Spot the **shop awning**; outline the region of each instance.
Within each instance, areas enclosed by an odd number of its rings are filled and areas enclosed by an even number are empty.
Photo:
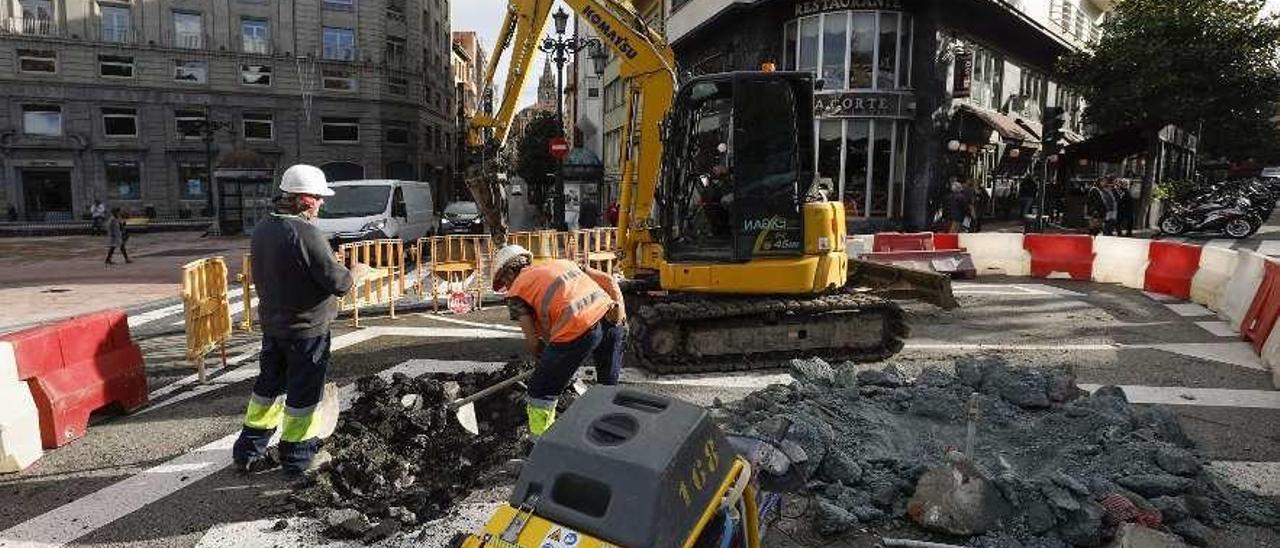
[[[1098,135],[1073,143],[1066,147],[1065,152],[1071,158],[1101,161],[1117,161],[1144,152],[1151,143],[1154,136],[1153,129],[1142,126],[1133,126],[1123,129]]]
[[[992,110],[966,103],[959,103],[958,112],[969,115],[981,121],[999,134],[1004,141],[1036,142],[1037,138],[1021,127],[1013,117]]]

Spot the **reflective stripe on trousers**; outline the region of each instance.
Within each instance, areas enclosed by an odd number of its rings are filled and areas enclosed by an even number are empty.
[[[252,394],[245,413],[244,425],[248,427],[263,430],[271,430],[280,425],[284,411],[284,395],[273,398]]]

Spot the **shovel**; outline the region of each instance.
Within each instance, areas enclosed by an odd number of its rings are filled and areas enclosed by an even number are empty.
[[[455,416],[462,427],[473,435],[479,435],[478,421],[476,417],[474,403],[479,400],[500,392],[517,383],[524,381],[531,377],[535,370],[531,369],[492,385],[466,397],[456,400],[448,405],[449,409],[455,412]]]

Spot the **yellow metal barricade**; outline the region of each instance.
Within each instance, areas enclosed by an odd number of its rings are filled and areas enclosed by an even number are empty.
[[[352,311],[353,327],[359,327],[359,309],[368,306],[388,306],[390,318],[395,318],[395,305],[397,300],[405,294],[405,277],[404,246],[401,240],[384,239],[349,243],[341,245],[337,254],[338,261],[348,268],[353,270],[357,263],[368,265],[372,269],[370,274],[358,280],[351,292],[340,300],[341,309]]]
[[[578,261],[577,245],[577,232],[560,232],[549,230],[508,233],[508,242],[520,245],[530,251],[533,255],[533,264],[539,264],[551,259],[564,259]]]
[[[243,317],[238,327],[245,332],[251,332],[253,329],[253,294],[255,290],[254,283],[252,276],[252,261],[250,253],[244,253],[242,257],[242,269],[240,273],[237,277],[237,280],[241,285],[243,292]]]
[[[618,256],[617,228],[598,228],[581,230],[579,238],[582,242],[578,245],[584,255],[578,260],[583,265],[610,273],[615,272]]]
[[[205,356],[215,348],[220,349],[222,365],[226,366],[226,342],[232,333],[228,296],[228,269],[224,258],[219,256],[191,262],[183,266],[182,291],[187,358],[196,366],[200,382],[206,381]]]
[[[471,296],[471,308],[480,309],[484,293],[490,285],[490,272],[493,253],[491,236],[486,235],[468,235],[464,236],[439,236],[419,239],[417,243],[418,270],[421,274],[418,291],[420,296],[427,296],[428,291],[434,312],[439,310],[439,296],[451,297],[454,293],[461,292]]]

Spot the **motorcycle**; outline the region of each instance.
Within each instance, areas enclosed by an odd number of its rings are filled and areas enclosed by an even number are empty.
[[[1231,238],[1242,239],[1254,234],[1263,224],[1263,217],[1255,211],[1253,201],[1243,196],[1229,196],[1210,201],[1189,205],[1178,203],[1171,204],[1170,209],[1163,214],[1157,224],[1161,234],[1176,236],[1189,232],[1218,232]]]

